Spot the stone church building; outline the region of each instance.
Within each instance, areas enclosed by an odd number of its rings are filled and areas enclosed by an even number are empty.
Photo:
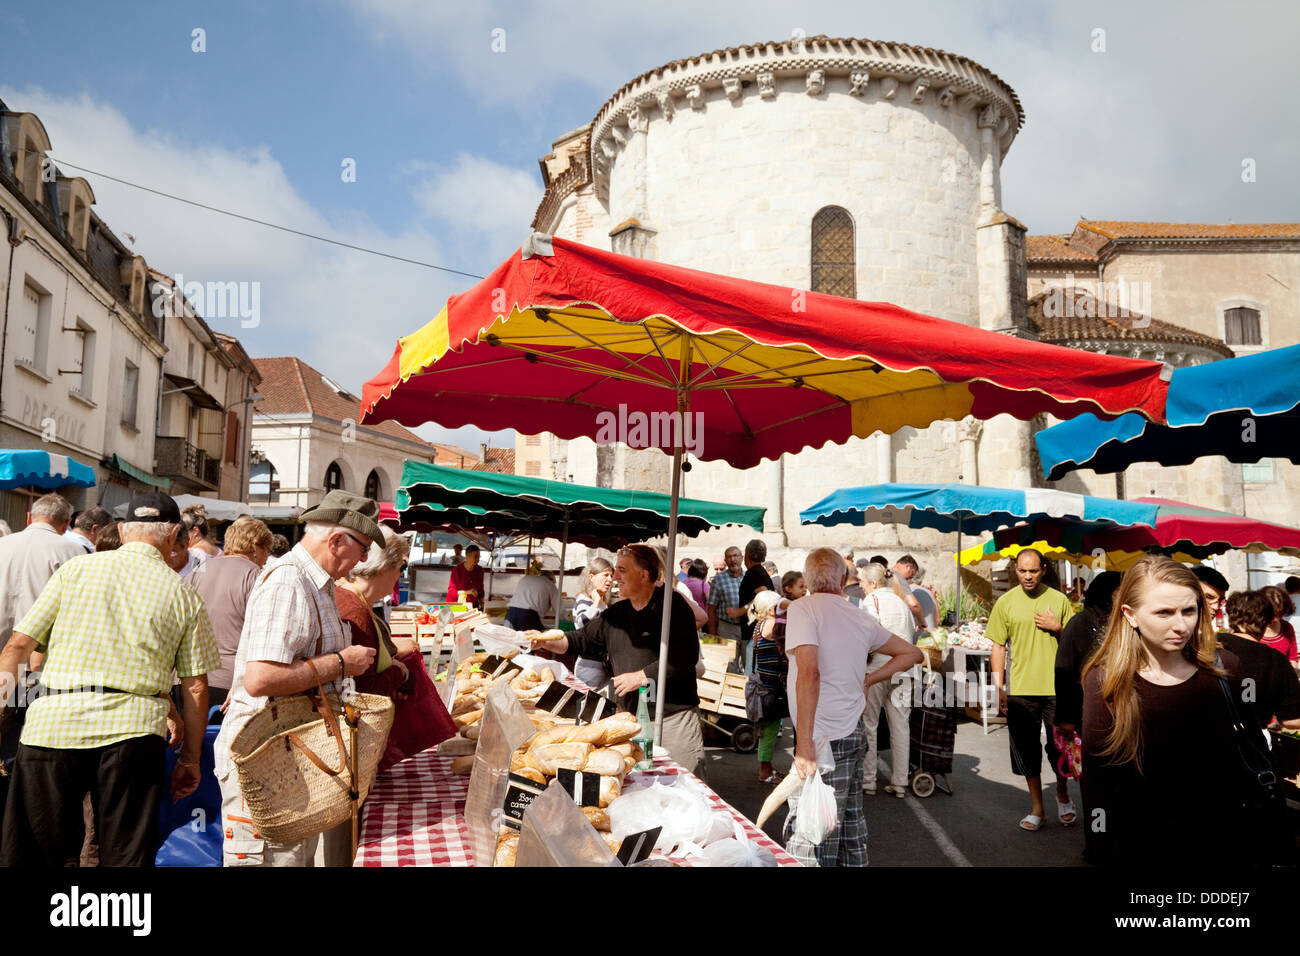
[[[1172,288],[1194,276],[1197,293],[1215,282],[1215,268],[1268,248],[1268,272],[1295,290],[1300,279],[1300,225],[1280,226],[1261,243],[1240,243],[1231,235],[1188,237],[1183,249],[1153,228],[1138,242],[1121,227],[1163,224],[1080,223],[1073,236],[1027,237],[1025,227],[1001,207],[1001,163],[1026,121],[1016,92],[990,70],[960,55],[905,44],[818,37],[719,50],[669,63],[631,79],[600,108],[592,122],[560,137],[540,163],[546,190],[533,223],[534,229],[618,252],[774,284],[873,300],[1012,335],[1189,365],[1235,354],[1223,339],[1242,328],[1272,347],[1300,340],[1297,306],[1248,266],[1231,268],[1207,313],[1191,322],[1187,297]],[[1004,415],[988,422],[952,421],[800,452],[741,472],[721,462],[697,462],[684,478],[683,495],[726,501],[762,502],[768,507],[764,537],[783,570],[816,545],[918,555],[940,587],[951,584],[952,536],[885,525],[828,529],[799,526],[798,513],[837,487],[888,482],[955,482],[1018,487],[1044,485],[1031,435],[1049,421],[1025,422]],[[519,436],[532,450],[532,471],[582,483],[667,491],[671,460],[658,450],[639,451],[547,436]],[[1105,299],[1118,278],[1146,283],[1158,292],[1124,302],[1149,307],[1139,318],[1082,322],[1047,290],[1069,285],[1069,295]],[[1241,507],[1208,467],[1190,479],[1163,476],[1157,468],[1117,489],[1131,497],[1155,490],[1214,507]],[[728,528],[690,540],[683,553],[709,558],[748,533]],[[1116,495],[1116,478],[1084,472],[1057,484],[1068,490]],[[1219,260],[1161,271],[1152,262],[1188,251]],[[1290,464],[1271,473],[1290,489]],[[1242,308],[1260,310],[1254,326]]]

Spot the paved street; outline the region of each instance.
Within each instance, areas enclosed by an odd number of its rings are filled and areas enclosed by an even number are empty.
[[[986,737],[979,724],[965,721],[958,725],[953,772],[949,777],[952,797],[938,791],[923,800],[910,795],[901,800],[878,790],[878,796],[863,798],[868,821],[870,865],[881,866],[1082,866],[1082,821],[1069,830],[1056,823],[1050,775],[1046,780],[1049,821],[1037,833],[1021,832],[1016,823],[1029,809],[1027,791],[1010,770],[1006,732],[1003,726],[992,727]],[[708,782],[720,795],[751,819],[755,819],[771,787],[758,783],[756,754],[737,754],[730,748],[716,745],[707,747]],[[774,763],[779,770],[789,770],[793,756],[793,737],[788,720]],[[762,829],[779,842],[786,812],[783,806]],[[889,782],[883,761],[878,787]],[[1072,797],[1079,808],[1078,785],[1071,783]]]

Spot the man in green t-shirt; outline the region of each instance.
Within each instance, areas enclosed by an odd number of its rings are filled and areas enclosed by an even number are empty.
[[[1053,735],[1055,719],[1055,662],[1060,631],[1075,612],[1066,595],[1041,583],[1045,566],[1041,552],[1027,548],[1017,555],[1016,570],[1020,586],[1000,597],[990,615],[986,636],[992,641],[991,670],[999,695],[999,712],[1006,712],[1012,771],[1025,777],[1032,803],[1031,812],[1020,821],[1020,828],[1036,832],[1045,818],[1041,778],[1040,733],[1046,727],[1045,753],[1055,774],[1058,754]],[[1078,816],[1070,799],[1067,778],[1056,775],[1058,816],[1063,826],[1072,826]],[[1002,689],[1008,643],[1012,652],[1009,693]]]

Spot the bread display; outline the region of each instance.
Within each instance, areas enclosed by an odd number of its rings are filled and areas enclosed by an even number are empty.
[[[592,825],[597,831],[601,831],[607,833],[610,831],[610,823],[608,812],[602,808],[582,807],[582,811]]]

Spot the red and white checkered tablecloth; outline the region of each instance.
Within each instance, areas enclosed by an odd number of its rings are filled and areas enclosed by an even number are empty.
[[[364,805],[358,852],[353,866],[474,866],[470,837],[464,816],[470,777],[450,774],[451,758],[427,751],[393,766],[377,778]],[[649,782],[656,776],[682,776],[705,795],[713,809],[729,813],[742,826],[749,840],[770,851],[780,866],[799,866],[799,862],[691,773],[662,758],[656,758],[652,771],[631,773],[627,781]],[[690,858],[670,858],[686,867],[694,864]]]

